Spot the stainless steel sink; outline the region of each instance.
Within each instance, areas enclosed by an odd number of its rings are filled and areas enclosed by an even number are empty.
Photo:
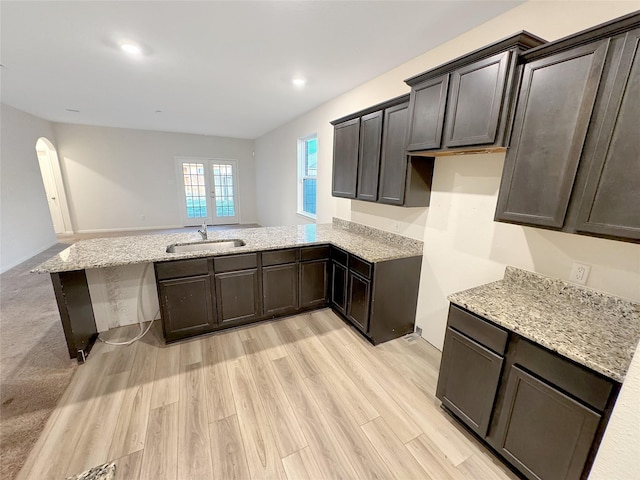
[[[169,245],[166,250],[167,253],[179,253],[197,251],[217,251],[244,246],[246,244],[243,240],[237,239],[231,239],[229,240],[222,240],[206,241],[190,243],[181,243]]]

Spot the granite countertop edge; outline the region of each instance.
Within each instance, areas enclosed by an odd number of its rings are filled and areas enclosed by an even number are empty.
[[[334,219],[332,224],[314,224],[278,227],[265,227],[211,231],[207,240],[202,240],[198,232],[137,235],[99,238],[79,241],[30,271],[33,273],[58,273],[77,270],[104,268],[138,264],[220,256],[326,244],[333,245],[372,263],[422,255],[423,242],[348,221]],[[223,248],[215,251],[206,250],[176,253],[167,253],[166,248],[173,244],[207,242],[232,239],[240,239],[246,242],[244,246]]]
[[[623,383],[640,337],[640,304],[608,294],[512,267],[507,267],[504,279],[448,295],[450,302],[518,335],[581,365],[618,382]],[[527,279],[520,284],[522,278]]]

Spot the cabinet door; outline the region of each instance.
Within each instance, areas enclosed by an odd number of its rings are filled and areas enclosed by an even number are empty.
[[[499,451],[529,479],[558,479],[569,480],[580,479],[600,421],[600,415],[514,365],[510,372],[505,395],[504,406],[498,427]]]
[[[263,294],[263,311],[264,315],[273,315],[282,314],[295,311],[298,307],[298,265],[294,263],[288,264],[270,266],[262,268]]]
[[[632,239],[640,240],[640,137],[637,132],[640,125],[640,29],[627,34],[620,62],[615,77],[613,89],[605,111],[598,139],[592,152],[588,152],[591,162],[588,178],[581,204],[577,229],[581,231]]]
[[[300,263],[300,308],[309,308],[326,305],[327,301],[328,279],[328,260],[313,261]]]
[[[336,262],[332,262],[332,274],[331,303],[341,313],[346,314],[347,288],[347,267]]]
[[[493,144],[495,141],[502,108],[511,51],[507,51],[463,67],[453,72],[451,79],[451,89],[448,102],[446,121],[445,147],[454,147]]]
[[[349,276],[347,310],[347,316],[358,328],[364,332],[368,332],[369,322],[370,290],[370,281],[356,274],[352,271],[349,271]]]
[[[164,337],[168,342],[213,330],[216,325],[214,311],[211,280],[209,274],[195,277],[189,277],[172,280],[159,281],[160,297]]]
[[[244,321],[250,321],[259,318],[260,314],[260,303],[258,269],[248,269],[250,270],[235,271],[215,274],[216,292],[219,322],[221,324]]]
[[[446,333],[437,391],[437,395],[443,403],[449,409],[482,438],[486,435],[491,417],[503,363],[503,357],[498,355],[462,334],[449,327]]]
[[[520,95],[516,109],[511,144],[506,157],[496,212],[496,220],[508,221],[559,228],[563,226],[566,213],[601,76],[608,47],[607,39],[543,58],[525,65]]]
[[[335,125],[334,130],[333,184],[332,187],[332,195],[337,197],[356,198],[356,192],[359,149],[360,119],[358,118]]]
[[[378,193],[378,183],[380,164],[380,151],[382,134],[383,112],[379,111],[363,116],[361,119],[359,150],[358,179],[357,186],[357,197],[359,200],[372,201],[376,201]]]
[[[408,161],[405,149],[406,136],[408,120],[408,103],[388,108],[384,111],[381,163],[378,200],[382,203],[400,205],[404,203],[405,188],[407,177],[407,167]]]
[[[437,149],[441,147],[442,136],[447,94],[449,83],[449,74],[440,77],[434,78],[412,87],[410,95],[409,113],[410,123],[407,151],[415,151]]]

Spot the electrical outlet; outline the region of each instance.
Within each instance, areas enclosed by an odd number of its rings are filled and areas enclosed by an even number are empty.
[[[590,271],[590,265],[583,264],[574,262],[572,268],[569,279],[572,282],[577,283],[581,285],[585,285],[587,281]]]

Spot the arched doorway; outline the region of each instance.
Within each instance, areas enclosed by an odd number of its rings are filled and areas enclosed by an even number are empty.
[[[55,233],[57,234],[72,233],[70,217],[68,209],[66,196],[60,168],[59,161],[56,150],[52,143],[46,137],[41,137],[37,141],[35,146],[45,191]]]

